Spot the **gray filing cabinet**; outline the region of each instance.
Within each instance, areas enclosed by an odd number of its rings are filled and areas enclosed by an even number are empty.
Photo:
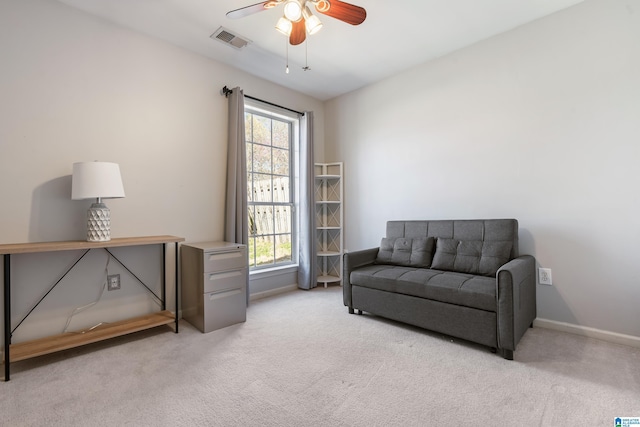
[[[203,332],[208,332],[238,323],[246,321],[246,309],[248,278],[248,266],[247,249],[245,245],[226,242],[204,242],[184,244],[181,247],[181,297],[183,318]]]

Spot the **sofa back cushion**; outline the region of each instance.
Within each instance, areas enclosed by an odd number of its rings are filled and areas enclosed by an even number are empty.
[[[381,264],[391,264],[395,265],[416,267],[429,268],[431,264],[434,246],[434,238],[429,237],[427,238],[382,238],[381,245],[377,256],[376,263]]]
[[[486,241],[475,240],[469,241],[453,239],[439,238],[436,243],[436,249],[431,268],[435,269],[480,275],[489,276],[495,276],[498,269],[507,262],[508,262],[512,247],[512,241]]]
[[[430,220],[388,221],[386,238],[391,239],[405,238],[412,239],[434,238],[438,242],[443,239],[457,240],[457,243],[440,243],[443,247],[439,254],[437,244],[434,257],[438,256],[431,264],[431,268],[444,269],[436,267],[448,266],[446,270],[451,271],[469,272],[477,268],[476,273],[491,276],[495,274],[492,265],[497,264],[503,259],[503,255],[508,251],[506,260],[501,265],[518,256],[518,222],[514,219],[479,219],[475,220]],[[454,253],[459,262],[451,264],[451,256],[446,256]],[[460,242],[464,242],[460,247]]]
[[[511,259],[516,258],[518,254],[518,222],[514,219],[480,219],[476,220],[431,220],[387,221],[386,238],[428,238],[426,237],[456,239],[470,241],[476,240],[487,241],[512,241]]]

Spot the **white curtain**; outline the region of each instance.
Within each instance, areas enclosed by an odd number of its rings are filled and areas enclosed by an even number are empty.
[[[314,179],[313,121],[313,112],[305,112],[300,121],[301,136],[300,143],[300,200],[299,253],[298,287],[302,289],[310,289],[317,286],[316,247],[316,238],[315,221],[316,217],[315,208]]]
[[[237,87],[227,94],[229,107],[228,118],[228,141],[227,164],[226,199],[225,212],[225,230],[224,237],[225,241],[248,245],[248,212],[247,189],[246,154],[244,112],[244,95],[241,88]],[[247,306],[249,301],[249,289],[247,289]]]

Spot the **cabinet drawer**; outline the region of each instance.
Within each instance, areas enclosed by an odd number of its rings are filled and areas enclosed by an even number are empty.
[[[206,273],[204,276],[204,293],[217,292],[229,289],[245,289],[247,282],[247,269],[243,267],[243,269],[218,273]]]
[[[245,267],[247,263],[247,259],[246,248],[243,247],[237,250],[227,251],[205,252],[203,253],[204,259],[204,272],[213,272],[229,270]]]
[[[242,322],[246,321],[246,294],[244,289],[235,289],[221,292],[204,294],[204,323],[203,332],[208,332]]]

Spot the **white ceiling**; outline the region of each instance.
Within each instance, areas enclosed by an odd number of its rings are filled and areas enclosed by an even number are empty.
[[[317,13],[324,25],[323,29],[299,46],[289,46],[289,74],[285,73],[287,39],[273,28],[282,13],[282,6],[237,20],[226,18],[226,12],[256,3],[259,0],[57,0],[64,3],[123,26],[156,37],[319,99],[326,100],[382,79],[398,72],[527,23],[583,1],[578,0],[354,0],[349,2],[365,8],[368,16],[360,26],[353,26]],[[245,48],[238,51],[208,36],[221,26],[253,42]],[[303,71],[306,53],[311,71]]]

